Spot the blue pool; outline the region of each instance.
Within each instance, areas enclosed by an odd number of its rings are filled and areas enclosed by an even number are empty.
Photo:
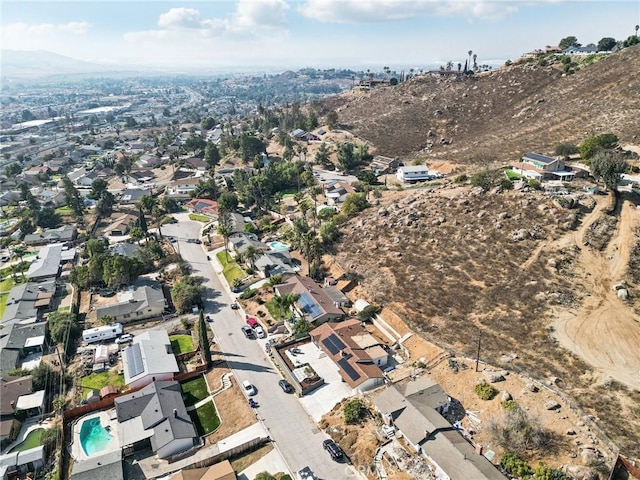
[[[285,244],[278,241],[273,241],[266,244],[274,251],[285,251],[289,249],[289,246]]]
[[[105,449],[114,437],[101,425],[100,418],[95,417],[90,419],[85,420],[82,425],[80,431],[80,442],[83,450],[87,456],[93,455]]]

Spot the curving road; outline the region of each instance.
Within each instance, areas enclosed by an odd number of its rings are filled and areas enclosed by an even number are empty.
[[[202,223],[190,221],[186,215],[178,214],[179,223],[163,225],[162,235],[178,237],[177,247],[183,259],[192,265],[193,274],[205,277],[207,290],[205,302],[205,311],[214,318],[210,324],[218,342],[238,382],[249,380],[256,388],[258,393],[254,398],[259,404],[257,412],[293,473],[307,465],[322,479],[329,480],[355,479],[360,477],[347,463],[333,462],[322,447],[322,441],[329,437],[320,431],[294,395],[284,393],[278,385],[281,376],[268,357],[259,341],[246,339],[240,329],[244,322],[243,312],[230,309],[234,296],[219,278],[201,246],[194,243],[188,243],[187,239],[198,238]]]

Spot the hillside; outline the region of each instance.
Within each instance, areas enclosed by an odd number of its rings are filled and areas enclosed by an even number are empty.
[[[566,77],[557,66],[542,67],[534,63],[515,65],[461,80],[428,76],[420,76],[393,87],[381,87],[368,92],[350,92],[327,100],[323,105],[324,112],[334,109],[338,112],[339,125],[371,143],[378,153],[410,160],[422,153],[425,159],[441,159],[458,163],[476,163],[494,160],[501,162],[512,161],[527,150],[551,154],[554,146],[563,141],[579,143],[589,132],[613,132],[623,141],[631,141],[639,134],[637,113],[640,108],[640,44],[609,56]]]

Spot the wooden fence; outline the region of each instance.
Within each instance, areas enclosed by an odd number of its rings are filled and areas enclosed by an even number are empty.
[[[224,460],[255,449],[271,441],[270,437],[259,437],[248,441],[235,447],[202,460],[185,467],[185,470],[206,467],[210,466]]]

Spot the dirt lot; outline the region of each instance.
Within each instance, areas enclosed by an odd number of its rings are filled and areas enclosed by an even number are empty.
[[[626,197],[617,213],[616,230],[604,232],[606,246],[601,250],[584,245],[584,235],[594,221],[604,214],[611,198],[604,196],[580,196],[576,208],[566,209],[549,197],[535,193],[512,192],[476,195],[469,187],[444,186],[435,189],[397,192],[386,196],[355,219],[346,229],[336,257],[337,264],[360,280],[352,294],[385,307],[422,337],[455,354],[473,359],[479,337],[482,344],[482,359],[497,368],[505,368],[548,383],[553,378],[553,386],[583,409],[579,416],[590,415],[611,440],[611,447],[629,456],[640,456],[640,412],[638,408],[640,381],[640,319],[633,309],[634,300],[621,301],[611,286],[623,280],[633,283],[628,268],[640,220],[637,198]],[[437,356],[437,349],[423,348],[411,360],[423,357],[427,363]],[[514,398],[523,388],[506,384]],[[503,360],[512,353],[518,357],[509,361]],[[452,386],[451,396],[462,395]],[[390,316],[395,329],[397,320]]]

